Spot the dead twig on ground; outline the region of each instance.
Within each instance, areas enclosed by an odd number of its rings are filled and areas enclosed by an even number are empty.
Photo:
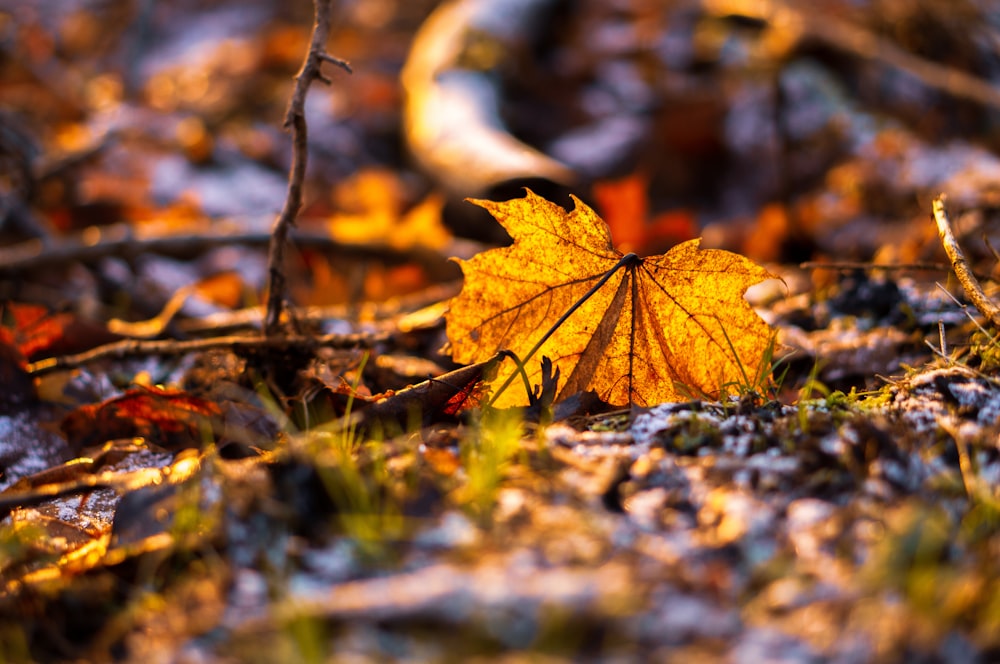
[[[953,271],[967,296],[980,313],[996,328],[1000,328],[1000,308],[985,294],[955,238],[945,207],[945,195],[941,194],[934,199],[932,206],[933,214],[944,249],[951,263]]]
[[[989,108],[1000,109],[1000,89],[983,79],[958,69],[937,63],[909,52],[872,32],[825,12],[801,11],[790,3],[765,1],[721,0],[703,0],[703,5],[711,14],[741,16],[759,20],[786,32],[784,42],[790,45],[800,43],[808,36],[832,48],[864,60],[881,63],[910,75],[929,87],[946,93],[957,99],[967,99]]]
[[[947,272],[952,269],[951,265],[942,263],[900,263],[896,264],[874,263],[862,261],[842,261],[830,262],[808,261],[799,264],[799,268],[813,270],[826,270],[849,271],[863,270],[872,271],[918,271]],[[987,275],[972,273],[981,279],[987,279]]]
[[[373,333],[313,335],[298,335],[278,337],[232,336],[180,341],[172,339],[158,340],[140,340],[128,339],[100,346],[82,353],[48,358],[27,365],[26,370],[29,374],[36,376],[60,370],[74,369],[93,362],[105,359],[121,359],[127,357],[181,355],[196,352],[224,349],[240,352],[297,348],[348,348],[369,347],[389,339],[391,332]]]
[[[347,304],[296,308],[293,314],[297,320],[307,323],[317,323],[334,319],[358,319],[364,321],[394,321],[399,317],[449,299],[457,295],[461,289],[463,283],[459,280],[432,285],[420,291],[392,298],[383,302],[371,302],[353,306]],[[184,320],[177,323],[178,330],[186,334],[218,334],[239,329],[258,329],[261,324],[262,307],[250,307],[244,309],[220,312],[195,319]]]
[[[315,17],[310,47],[302,67],[297,75],[294,89],[285,118],[284,126],[292,132],[293,155],[285,204],[273,228],[268,259],[269,287],[264,332],[267,337],[281,332],[282,320],[285,309],[287,287],[284,270],[284,250],[290,229],[294,227],[302,202],[302,193],[307,163],[307,125],[305,117],[305,101],[309,88],[315,79],[328,84],[332,81],[322,73],[322,62],[330,62],[350,73],[351,69],[347,63],[325,53],[329,33],[331,6],[331,0],[314,0]]]
[[[0,249],[0,276],[11,276],[35,270],[64,266],[70,262],[92,263],[108,257],[126,257],[149,253],[179,256],[201,253],[221,246],[263,246],[272,242],[272,233],[241,228],[193,233],[146,235],[127,224],[115,224],[102,227],[92,227],[75,236],[50,241],[30,240]],[[334,239],[327,233],[297,229],[291,236],[297,246],[317,248],[335,254],[357,258],[382,260],[388,264],[415,263],[424,268],[433,278],[447,278],[456,271],[448,268],[448,255],[470,255],[480,249],[477,245],[456,242],[440,251],[420,247],[398,248],[386,243],[374,244],[343,243]]]
[[[883,270],[887,271],[902,270],[927,271],[948,271],[951,267],[942,263],[916,263],[882,264],[860,261],[842,261],[830,262],[809,261],[798,264],[800,269],[845,270],[849,271],[860,270]]]

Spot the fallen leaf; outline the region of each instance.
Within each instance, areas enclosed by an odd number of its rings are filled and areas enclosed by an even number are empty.
[[[201,299],[224,308],[235,309],[246,305],[247,295],[253,290],[237,270],[229,270],[214,274],[202,279],[195,284],[195,291]]]
[[[71,312],[52,312],[42,306],[23,303],[10,302],[3,305],[3,315],[12,324],[2,337],[11,341],[29,363],[43,358],[82,352],[104,344],[119,340],[121,336],[112,332],[102,323],[82,318]]]
[[[85,405],[68,414],[60,425],[71,448],[77,451],[84,447],[102,444],[109,440],[140,437],[167,449],[199,448],[224,430],[225,425],[222,411],[218,405],[175,389],[144,388],[131,390],[122,395],[97,404]]]
[[[770,370],[763,361],[772,333],[743,297],[748,287],[772,277],[768,271],[742,256],[721,250],[701,249],[697,239],[678,244],[664,255],[644,258],[614,250],[607,224],[575,196],[571,213],[527,190],[526,197],[505,202],[469,200],[488,210],[515,240],[512,246],[490,250],[460,263],[466,283],[446,314],[446,331],[454,361],[462,363],[485,361],[501,350],[511,351],[524,361],[531,385],[541,384],[540,358],[550,357],[562,374],[557,400],[590,389],[611,405],[633,404],[643,406],[686,399],[689,391],[716,396],[755,379],[758,373]],[[517,383],[495,398],[493,405],[500,407],[528,404],[528,392]],[[548,339],[535,348],[554,324],[606,276],[608,280],[558,327]],[[502,362],[493,385],[504,385],[516,370],[515,362]],[[526,358],[534,349],[534,360]]]

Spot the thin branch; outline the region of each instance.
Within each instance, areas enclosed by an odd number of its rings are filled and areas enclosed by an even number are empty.
[[[264,332],[267,337],[280,333],[286,305],[287,284],[284,269],[284,251],[290,229],[294,227],[302,202],[302,193],[307,163],[307,126],[305,116],[305,101],[309,88],[315,79],[329,83],[329,79],[321,72],[323,61],[331,62],[350,72],[350,67],[347,63],[327,55],[325,51],[330,25],[331,0],[314,0],[315,17],[310,47],[301,69],[295,78],[295,84],[283,125],[291,131],[293,154],[285,205],[273,228],[268,260],[269,286]]]
[[[952,269],[949,264],[941,263],[894,263],[890,264],[859,261],[842,261],[830,262],[808,261],[799,264],[799,268],[817,270],[843,270],[848,271],[865,270],[874,271],[878,270],[887,271],[921,271],[948,272]],[[974,273],[980,279],[989,279],[988,275]]]
[[[969,100],[996,109],[1000,109],[1000,90],[988,81],[956,68],[940,64],[913,54],[873,33],[828,15],[817,16],[804,12],[800,15],[804,18],[811,34],[831,47],[843,50],[864,59],[881,62],[913,76],[927,86],[944,92],[956,98]]]
[[[316,323],[337,319],[357,318],[364,321],[389,321],[395,324],[399,318],[450,299],[458,294],[462,286],[461,280],[436,283],[420,291],[392,298],[383,302],[367,303],[361,306],[348,304],[295,308],[292,312],[296,320],[306,323]],[[259,329],[262,321],[262,308],[257,306],[233,311],[223,311],[198,318],[176,321],[177,329],[186,334],[198,335],[215,334],[242,329]],[[427,325],[435,324],[428,320]]]
[[[349,74],[353,74],[353,70],[348,62],[324,52],[322,52],[317,55],[322,60],[339,67]]]
[[[958,99],[966,99],[996,109],[1000,109],[1000,89],[989,81],[960,70],[940,64],[913,54],[868,30],[825,12],[815,12],[812,7],[805,11],[799,9],[793,3],[752,0],[726,1],[702,0],[703,5],[712,14],[724,14],[752,18],[792,33],[800,42],[805,36],[821,41],[830,47],[862,59],[884,64],[913,76],[926,86],[942,91]]]
[[[243,228],[232,230],[209,230],[203,233],[143,234],[125,223],[100,227],[91,227],[77,235],[66,238],[55,238],[46,243],[40,240],[30,240],[0,249],[0,277],[8,277],[39,269],[60,268],[71,262],[93,263],[107,257],[128,257],[148,253],[181,256],[199,253],[223,246],[264,246],[272,241],[272,233]],[[326,232],[296,229],[290,236],[296,246],[316,248],[333,254],[355,258],[380,259],[390,264],[415,262],[432,274],[445,276],[453,271],[444,269],[448,264],[447,256],[459,254],[464,257],[482,249],[476,244],[455,241],[440,251],[420,247],[398,248],[385,243],[346,243],[335,240]]]
[[[932,206],[933,214],[944,249],[951,262],[954,273],[972,303],[987,320],[996,328],[1000,328],[1000,309],[989,298],[984,292],[968,263],[952,231],[951,224],[944,205],[946,195],[942,194],[934,199]]]
[[[809,261],[798,264],[800,269],[847,270],[884,270],[888,271],[901,270],[915,270],[947,272],[951,267],[943,263],[905,263],[893,264],[875,263],[860,261],[843,261],[831,262]]]
[[[99,360],[159,355],[163,356],[180,355],[211,350],[224,349],[240,352],[297,348],[348,348],[369,347],[386,340],[392,335],[387,332],[371,334],[339,334],[274,337],[242,336],[232,336],[180,341],[171,339],[159,340],[124,340],[100,346],[82,353],[51,358],[28,364],[26,369],[29,374],[36,376],[60,370],[74,369]]]

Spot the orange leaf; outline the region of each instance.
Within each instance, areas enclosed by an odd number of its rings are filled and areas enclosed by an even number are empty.
[[[642,170],[619,179],[594,182],[593,194],[619,250],[626,252],[660,251],[681,242],[695,238],[698,234],[698,224],[691,212],[680,209],[659,213],[650,219],[648,198],[649,178]]]
[[[573,196],[576,207],[570,213],[527,190],[526,197],[505,202],[471,201],[489,211],[514,239],[513,246],[490,250],[460,264],[466,277],[463,291],[451,303],[446,330],[454,360],[463,363],[484,361],[500,350],[509,350],[524,360],[531,384],[540,384],[539,358],[550,357],[561,372],[557,400],[585,390],[593,390],[610,405],[649,405],[686,398],[683,386],[715,396],[756,378],[772,333],[743,297],[747,288],[773,275],[744,257],[726,251],[699,249],[699,239],[680,243],[664,255],[640,259],[632,253],[625,257],[612,246],[609,228],[592,210]],[[518,383],[497,397],[494,406],[527,405],[528,396]],[[526,357],[548,331],[603,278],[608,279],[539,346],[531,362]],[[516,369],[512,361],[501,363],[496,380],[504,384]]]
[[[338,190],[338,202],[346,211],[335,213],[328,221],[329,232],[337,241],[348,243],[384,243],[397,248],[424,247],[441,248],[450,241],[451,235],[442,222],[441,213],[444,201],[440,195],[432,194],[404,214],[402,210],[403,184],[394,173],[384,170],[369,170],[361,172],[343,184]]]
[[[604,219],[621,249],[627,251],[638,251],[646,238],[647,230],[648,204],[646,192],[648,178],[641,174],[634,174],[618,180],[595,182],[593,191]]]
[[[196,284],[195,289],[199,296],[203,299],[227,308],[236,308],[242,305],[248,290],[248,285],[237,271],[223,272],[207,277]]]
[[[120,339],[120,335],[110,332],[104,324],[81,318],[70,312],[51,312],[47,309],[38,305],[19,303],[6,303],[4,307],[4,314],[12,321],[13,325],[9,332],[9,338],[28,361],[34,361],[46,357],[81,352]]]

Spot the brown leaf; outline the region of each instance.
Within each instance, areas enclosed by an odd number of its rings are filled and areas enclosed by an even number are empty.
[[[505,202],[471,201],[489,211],[515,240],[513,246],[490,250],[467,261],[459,261],[465,276],[464,290],[451,303],[446,330],[454,360],[463,363],[482,362],[501,350],[510,350],[525,361],[530,382],[540,384],[539,357],[550,357],[563,375],[557,399],[592,389],[609,404],[646,406],[685,399],[684,387],[715,396],[760,377],[771,332],[742,296],[748,287],[773,276],[743,256],[724,251],[699,249],[699,239],[681,243],[660,257],[624,256],[612,246],[609,228],[593,211],[573,196],[577,207],[570,213],[528,191],[526,197]],[[496,398],[495,406],[527,405],[529,396],[516,385]],[[535,349],[554,324],[606,276],[608,280]],[[513,362],[504,362],[498,371],[497,382],[503,384],[516,369]],[[525,358],[534,348],[535,361]]]

